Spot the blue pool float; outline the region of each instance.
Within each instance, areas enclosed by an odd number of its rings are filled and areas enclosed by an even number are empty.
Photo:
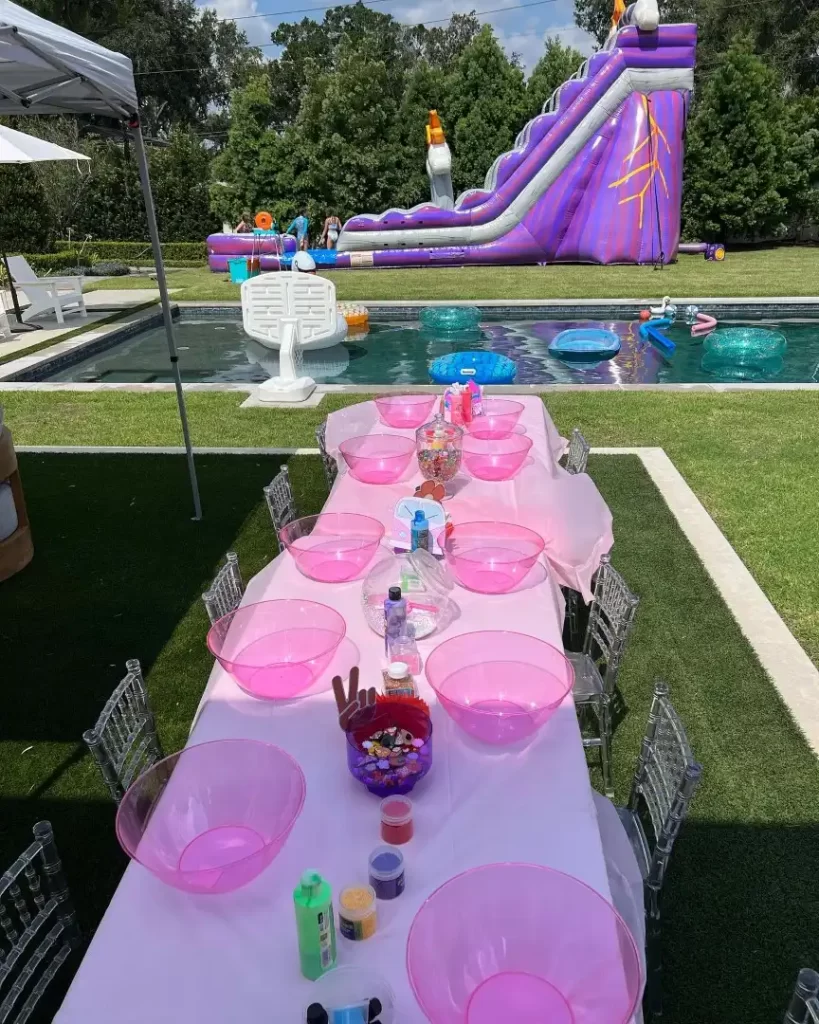
[[[665,327],[672,325],[672,320],[668,318],[654,318],[639,324],[639,331],[640,337],[651,342],[665,354],[670,355],[676,350],[676,344],[659,329]]]
[[[510,384],[514,382],[517,370],[516,364],[509,358],[500,354],[488,351],[465,351],[442,356],[432,361],[429,371],[431,379],[436,383],[443,384],[460,383],[471,380],[478,384]]]
[[[613,358],[619,351],[621,346],[620,339],[616,333],[607,329],[593,328],[575,328],[562,331],[549,344],[548,350],[551,355],[566,361],[600,361]]]

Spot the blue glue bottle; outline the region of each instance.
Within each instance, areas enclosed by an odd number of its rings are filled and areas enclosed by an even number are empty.
[[[384,602],[385,626],[385,655],[389,657],[391,640],[401,635],[404,631],[407,619],[407,602],[402,596],[401,588],[397,586],[389,587],[388,596]]]
[[[430,551],[430,537],[429,522],[421,508],[415,511],[413,520],[411,524],[411,550],[414,551],[420,549]]]

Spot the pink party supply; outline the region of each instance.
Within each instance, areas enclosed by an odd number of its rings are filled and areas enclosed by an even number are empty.
[[[151,766],[130,786],[119,806],[116,819],[117,838],[127,854],[167,884],[190,893],[223,893],[238,889],[260,874],[280,852],[302,809],[306,790],[304,775],[296,761],[279,747],[254,740],[228,739],[190,746]]]
[[[528,1024],[625,1024],[632,1018],[640,999],[644,982],[639,954],[631,933],[610,903],[578,879],[547,867],[516,862],[479,866],[454,877],[432,893],[418,911],[410,930],[407,946],[407,970],[415,997],[427,1019],[435,1024],[495,1024],[521,1022]]]
[[[437,396],[428,394],[407,394],[409,395],[386,396],[375,399],[375,403],[383,423],[394,428],[415,429],[423,424],[432,411],[433,406],[437,400]]]
[[[523,465],[533,444],[532,439],[523,434],[513,434],[505,438],[488,440],[469,434],[463,440],[462,459],[463,465],[470,474],[479,479],[491,481],[499,481],[511,479]]]
[[[354,478],[362,483],[387,484],[398,481],[403,475],[415,453],[415,440],[398,435],[380,434],[368,434],[341,441],[339,449]]]
[[[346,632],[346,622],[340,614],[328,606],[310,600],[284,599],[242,606],[215,622],[208,632],[207,645],[224,669],[231,674],[241,688],[253,696],[268,699],[291,699],[303,693],[329,665]]]
[[[444,541],[446,562],[459,583],[466,588],[481,593],[496,594],[508,592],[523,580],[534,565],[545,546],[543,538],[533,531],[513,523],[491,522],[457,523]]]
[[[350,513],[323,513],[298,519],[284,527],[279,533],[282,542],[294,559],[298,568],[305,576],[320,582],[346,583],[362,574],[378,550],[386,529],[380,521],[366,516]]]
[[[526,634],[509,631],[480,631],[460,635],[441,644],[427,658],[425,671],[427,679],[450,717],[467,733],[486,744],[505,745],[529,737],[547,721],[572,689],[574,676],[571,664],[562,652],[546,642]]]
[[[507,437],[513,432],[524,409],[524,405],[520,402],[498,398],[483,398],[482,403],[482,414],[474,419],[467,427],[470,434],[475,437],[487,440],[492,439],[499,439]]]

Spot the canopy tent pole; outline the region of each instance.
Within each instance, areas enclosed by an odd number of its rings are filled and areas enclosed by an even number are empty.
[[[202,520],[202,511],[196,470],[189,429],[184,395],[178,362],[178,357],[164,265],[150,182],[149,171],[139,119],[135,116],[129,123],[129,130],[134,144],[147,218],[148,228],[155,260],[157,283],[159,289],[170,360],[173,369],[177,400],[185,447],[194,505],[194,521]]]

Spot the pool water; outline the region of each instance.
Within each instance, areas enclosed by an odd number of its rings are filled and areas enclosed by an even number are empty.
[[[649,342],[639,338],[637,322],[513,320],[508,318],[502,323],[485,322],[479,330],[446,335],[428,330],[413,322],[372,322],[368,332],[350,334],[345,343],[324,350],[304,352],[304,372],[321,384],[402,385],[430,383],[427,366],[438,356],[465,350],[487,349],[510,357],[518,365],[517,384],[571,383],[606,384],[736,382],[736,377],[711,374],[700,369],[704,339],[692,339],[685,323],[676,324],[665,331],[678,347],[668,359]],[[240,320],[192,319],[188,313],[176,326],[181,375],[184,382],[259,383],[278,373],[278,355],[245,336]],[[55,381],[147,383],[172,381],[164,332],[162,327],[149,329],[97,355],[63,369],[47,379]],[[819,321],[785,321],[769,324],[755,319],[754,326],[772,327],[783,332],[789,344],[781,371],[761,380],[774,383],[819,382]],[[596,364],[568,364],[549,355],[548,344],[560,331],[576,327],[602,327],[618,333],[622,347],[616,358]]]

